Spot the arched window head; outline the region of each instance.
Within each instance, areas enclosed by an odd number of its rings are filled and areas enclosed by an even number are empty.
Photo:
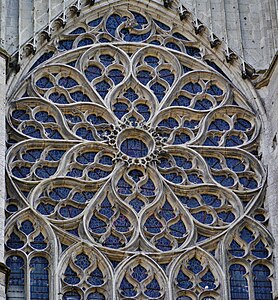
[[[258,158],[260,120],[251,84],[242,80],[238,62],[229,65],[219,47],[213,49],[203,35],[194,34],[192,22],[179,22],[175,4],[170,12],[159,4],[130,1],[128,7],[120,1],[115,1],[114,6],[109,8],[99,2],[94,8],[84,5],[82,13],[73,20],[69,18],[64,28],[53,29],[51,39],[42,46],[32,58],[22,50],[22,68],[10,86],[7,121],[9,130],[7,161],[8,187],[6,241],[7,264],[11,270],[8,298],[15,299],[56,299],[70,300],[147,299],[204,300],[235,299],[272,299],[272,240],[265,228],[268,215],[261,205],[263,201],[261,192],[265,183],[265,171]]]

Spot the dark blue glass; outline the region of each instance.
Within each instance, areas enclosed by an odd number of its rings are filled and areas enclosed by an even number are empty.
[[[184,196],[180,196],[178,197],[182,204],[186,205],[189,208],[195,208],[200,206],[200,204],[197,199],[193,197],[191,198]]]
[[[199,176],[198,174],[192,173],[187,175],[189,181],[195,184],[199,184],[203,183],[203,181]]]
[[[106,171],[105,171],[98,168],[94,169],[93,171],[89,171],[88,174],[89,177],[94,180],[98,180],[106,177],[111,173]]]
[[[79,41],[77,47],[80,47],[89,45],[93,44],[93,40],[90,38],[83,38],[83,39]]]
[[[40,235],[37,235],[31,243],[30,243],[32,247],[38,250],[42,250],[46,248],[47,247],[47,243],[45,242],[45,238],[43,234],[41,233],[38,234]]]
[[[145,206],[145,203],[141,200],[137,198],[133,199],[129,202],[129,203],[137,213],[139,213],[141,209]]]
[[[229,176],[220,175],[216,175],[214,176],[213,176],[215,180],[223,186],[227,187],[235,185],[234,184],[234,180],[233,178]]]
[[[24,121],[24,120],[28,120],[30,119],[29,112],[28,114],[26,110],[22,110],[22,109],[20,110],[14,110],[12,113],[12,117],[19,120]]]
[[[18,235],[13,232],[12,232],[9,239],[8,239],[6,243],[7,247],[9,247],[11,249],[19,249],[23,247],[25,243],[24,243]]]
[[[76,92],[70,93],[71,98],[75,101],[78,102],[91,102],[90,98],[86,95],[80,91],[78,91]]]
[[[148,232],[153,233],[153,234],[160,233],[163,228],[162,223],[153,215],[151,215],[146,221],[144,225],[144,226]]]
[[[89,227],[92,232],[97,234],[101,234],[106,232],[106,230],[107,224],[102,220],[96,216],[92,216],[92,218],[90,220]]]
[[[259,258],[267,258],[269,254],[265,244],[261,241],[259,241],[255,246],[253,250],[251,251],[253,255]]]
[[[153,56],[146,56],[144,59],[145,62],[152,67],[155,68],[159,65],[159,59],[157,57]]]
[[[246,227],[245,227],[241,230],[240,235],[241,239],[248,243],[249,243],[255,239],[255,237],[252,231],[250,230]]]
[[[243,257],[245,253],[245,251],[241,248],[240,244],[239,244],[234,240],[233,240],[230,245],[229,250],[228,250],[230,254],[236,257]]]
[[[114,211],[110,202],[107,197],[102,201],[101,205],[101,209],[99,211],[101,214],[105,216],[109,219],[113,216],[115,212]]]
[[[88,24],[90,27],[94,27],[98,26],[101,22],[103,18],[104,17],[100,17],[96,19],[89,22]]]
[[[176,134],[174,139],[173,144],[176,145],[187,143],[189,140],[190,142],[190,137],[189,135],[184,133],[179,133],[181,134]]]
[[[78,277],[76,272],[69,266],[68,266],[65,271],[64,275],[64,277],[65,275],[64,280],[67,284],[74,285],[80,282],[80,281],[79,277]]]
[[[77,208],[71,205],[69,205],[61,207],[59,211],[60,215],[66,218],[73,218],[80,214],[83,210],[81,208]]]
[[[128,18],[124,17],[123,18],[116,14],[113,14],[109,16],[106,22],[106,27],[108,32],[113,36],[115,36],[116,28]]]
[[[152,78],[150,71],[144,70],[140,70],[137,74],[137,78],[143,85],[147,85],[150,80],[152,80],[153,76]]]
[[[186,48],[186,53],[191,56],[193,57],[200,58],[200,56],[201,58],[200,49],[195,47],[189,46],[184,47]],[[190,70],[191,72],[191,69]]]
[[[34,162],[36,162],[40,157],[42,153],[42,150],[38,149],[34,149],[30,150],[26,151],[27,152],[23,154],[22,157],[25,161]]]
[[[85,29],[84,29],[85,28],[79,27],[77,28],[68,34],[77,35],[87,32],[86,31]]]
[[[20,230],[26,234],[27,235],[28,235],[34,231],[34,227],[32,222],[28,220],[26,220],[22,222],[21,225]]]
[[[185,226],[182,220],[180,220],[178,221],[169,227],[170,231],[170,234],[174,236],[175,237],[181,238],[184,237],[187,231]]]
[[[49,194],[49,195],[53,200],[58,201],[65,199],[68,197],[71,190],[71,188],[61,187],[56,187],[58,188],[54,188]]]
[[[157,40],[151,40],[153,41],[149,42],[150,44],[155,45],[161,45],[161,42]]]
[[[214,119],[216,120],[212,121],[208,129],[209,130],[225,131],[230,129],[230,126],[225,120],[221,119]]]
[[[66,51],[72,49],[74,40],[60,40],[58,44],[58,50],[62,51]]]
[[[159,102],[164,98],[166,92],[166,88],[161,84],[157,82],[155,83],[150,87],[152,91],[153,91]]]
[[[200,273],[203,269],[203,268],[200,261],[196,258],[195,257],[191,259],[190,259],[188,263],[188,270],[189,270],[195,274],[196,274]]]
[[[154,196],[155,194],[155,186],[152,180],[150,179],[148,179],[148,180],[145,184],[140,187],[140,190],[141,194],[148,197],[149,196]]]
[[[138,104],[137,106],[136,104],[136,109],[138,113],[139,113],[144,117],[145,121],[148,121],[150,117],[150,110],[148,106],[149,105],[143,104]]]
[[[20,178],[24,178],[28,177],[30,172],[30,168],[28,167],[15,167],[12,169],[12,173],[15,177]]]
[[[173,36],[174,37],[181,40],[188,41],[190,40],[183,35],[178,32],[176,32],[172,34]]]
[[[104,300],[106,299],[104,295],[102,293],[98,292],[94,292],[90,294],[89,294],[87,298],[87,300]]]
[[[225,145],[227,147],[235,147],[240,145],[243,144],[243,141],[239,136],[235,135],[230,135],[229,138],[227,138]]]
[[[127,104],[119,102],[118,102],[113,105],[113,111],[115,115],[116,115],[118,119],[120,119],[129,111],[128,106]]]
[[[158,239],[155,244],[156,248],[157,248],[162,251],[168,251],[172,250],[172,248],[171,241],[165,237],[161,237],[163,238]]]
[[[83,193],[76,192],[73,196],[72,200],[79,203],[85,203],[89,200],[92,199],[95,193],[93,192],[81,192]]]
[[[172,42],[167,42],[169,43],[166,43],[165,47],[166,45],[166,47],[177,51],[181,51],[181,49],[176,43]]]
[[[55,123],[55,118],[52,116],[47,113],[49,112],[44,111],[40,111],[35,114],[35,119],[40,122],[44,123],[53,122]]]
[[[207,271],[203,277],[201,278],[201,282],[199,284],[202,288],[210,290],[215,289],[216,287],[215,283],[215,279],[211,271]]]
[[[80,253],[82,254],[78,254],[75,259],[75,264],[79,267],[84,270],[90,266],[90,261],[88,255],[84,253]]]
[[[44,89],[48,89],[52,87],[53,87],[53,83],[50,81],[48,77],[44,77],[40,78],[38,81],[37,79],[36,85],[40,88]]]
[[[87,280],[91,285],[96,286],[101,286],[104,282],[103,274],[99,268],[96,268],[90,275]],[[91,298],[94,299],[100,299],[98,298]]]
[[[146,289],[144,293],[146,295],[151,298],[157,298],[161,296],[161,292],[160,291],[161,289],[159,284],[157,280],[154,278],[146,287]]]
[[[175,217],[174,209],[173,208],[167,200],[166,200],[164,204],[161,208],[160,213],[159,211],[159,216],[163,218],[167,221],[168,221]]]
[[[185,90],[193,94],[201,93],[202,92],[202,88],[200,84],[198,83],[188,82],[190,83],[185,84],[182,89],[183,90]]]
[[[71,88],[78,85],[78,83],[72,78],[68,76],[66,77],[64,77],[60,78],[58,84],[59,82],[59,85],[65,88]]]
[[[136,12],[131,11],[133,12],[132,13],[137,23],[137,25],[133,28],[140,29],[144,28],[144,24],[145,25],[148,23],[146,18],[143,15]]]
[[[250,189],[256,189],[258,187],[258,183],[255,179],[246,177],[240,177],[239,180],[240,182],[245,188]]]
[[[177,286],[182,289],[190,289],[193,285],[193,284],[190,280],[190,278],[186,275],[184,273],[182,270],[183,269],[180,269],[177,275],[176,282],[177,280]]]
[[[56,92],[52,93],[51,93],[49,97],[49,99],[53,101],[54,103],[61,104],[67,104],[69,103],[65,95],[64,94],[60,94]]]
[[[31,295],[30,299],[33,300],[45,299],[45,300],[49,299],[49,280],[48,265],[49,265],[48,261],[45,257],[37,256],[38,257],[33,257],[30,262],[31,273],[30,274],[30,291]]]
[[[56,167],[52,167],[44,166],[40,168],[37,168],[35,172],[38,177],[43,178],[48,178],[53,175],[54,175],[57,169]]]
[[[193,213],[192,212],[193,217],[197,220],[203,224],[211,224],[213,221],[213,216],[206,211],[199,211],[201,212]]]
[[[25,264],[23,258],[19,256],[15,255],[11,256],[9,256],[6,261],[6,264],[10,271],[7,293],[7,299],[10,299],[25,300],[25,273],[24,266]]]
[[[124,39],[124,41],[133,42],[141,42],[145,40],[150,36],[151,32],[152,31],[145,32],[147,33],[140,34],[136,34],[131,32],[128,28],[125,28],[120,31],[121,35],[123,35]]]
[[[127,217],[122,214],[120,214],[118,218],[115,220],[113,224],[117,231],[121,232],[125,232],[129,231],[129,230],[131,226],[131,224]]]
[[[78,123],[82,121],[82,120],[79,116],[71,114],[65,114],[65,116],[67,120],[68,121],[75,124],[76,123]]]
[[[229,80],[229,78],[227,76],[217,64],[212,61],[208,60],[205,60],[206,63],[218,72]]]
[[[63,300],[81,300],[81,297],[78,292],[70,291],[71,292],[66,292],[63,296]]]
[[[199,110],[206,110],[210,109],[213,105],[211,101],[205,98],[199,100],[197,100],[194,106],[194,109]]]
[[[66,231],[71,234],[76,236],[79,237],[79,235],[78,228],[72,228],[74,229],[66,230]]]
[[[209,166],[211,168],[221,170],[222,168],[220,161],[221,160],[215,157],[205,157],[204,156],[205,160]]]
[[[230,284],[231,300],[245,300],[249,299],[248,286],[247,279],[245,278],[246,272],[246,271],[245,267],[239,264],[234,264],[229,267],[230,278]]]
[[[124,78],[124,76],[121,70],[115,69],[113,69],[109,71],[108,76],[113,81],[115,85],[119,84]]]
[[[28,126],[24,128],[22,132],[27,135],[34,138],[40,138],[42,137],[41,134],[40,130],[36,128],[37,127],[30,125],[32,126]]]
[[[134,279],[138,282],[141,282],[147,278],[148,276],[147,270],[142,266],[141,265],[137,265],[137,266],[133,268],[133,273],[131,274]]]
[[[148,153],[149,152],[148,148],[145,143],[138,139],[133,138],[129,138],[129,139],[124,140],[121,145],[120,148],[123,153],[131,157],[142,158],[140,157],[145,157]]]
[[[9,204],[6,208],[6,210],[10,213],[14,213],[18,211],[18,207],[17,206],[13,204]]]
[[[155,23],[162,29],[168,31],[170,30],[170,27],[163,23],[157,20],[154,20]]]
[[[185,96],[179,95],[181,96],[179,96],[172,102],[171,106],[181,106],[188,107],[190,105],[191,99]]]
[[[268,267],[264,265],[260,264],[257,264],[253,269],[254,278],[254,282],[255,300],[269,300],[273,299],[272,290],[272,284],[269,278],[270,274],[270,271]]]
[[[108,91],[110,88],[109,82],[108,84],[105,80],[104,80],[100,82],[95,85],[95,88],[102,98],[105,98],[106,94],[107,96]]]
[[[250,129],[251,129],[252,125],[251,124],[248,120],[242,118],[238,118],[234,124],[234,129],[242,131],[246,131]]]
[[[139,182],[140,180],[144,175],[140,170],[135,169],[131,170],[129,173],[128,171],[128,175],[132,178],[134,182]]]
[[[121,282],[120,287],[121,294],[126,297],[134,297],[137,293],[134,287],[126,278],[127,277],[124,277]]]
[[[206,90],[206,94],[207,93],[214,96],[221,96],[223,94],[223,90],[214,84],[213,84]]]
[[[234,171],[237,172],[241,172],[245,170],[245,166],[241,160],[236,158],[226,158],[226,163],[228,167],[229,168]]]
[[[90,141],[94,141],[95,139],[93,133],[91,129],[86,129],[85,127],[81,127],[77,129],[76,134],[77,135],[82,138]]]
[[[162,120],[157,126],[163,127],[174,128],[178,127],[179,124],[178,123],[175,118],[170,117],[170,118]]]
[[[129,100],[131,102],[136,101],[134,100],[138,99],[138,96],[132,88],[128,88],[124,94],[122,95]]]
[[[54,52],[52,51],[45,53],[38,59],[36,61],[32,66],[30,69],[31,70],[33,69],[44,62],[51,58],[54,54]]]
[[[221,206],[221,201],[216,195],[210,194],[201,194],[201,196],[206,205],[208,205],[214,208],[217,208]]]
[[[76,161],[81,164],[85,165],[93,163],[95,159],[95,157],[97,153],[98,152],[86,152],[84,153],[79,156],[77,156]]]
[[[220,137],[218,136],[209,136],[205,141],[203,145],[206,146],[218,146],[220,139]]]
[[[162,174],[165,179],[174,183],[177,184],[181,183],[183,179],[181,178],[183,177],[174,172],[170,173]]]
[[[106,155],[104,155],[100,158],[99,162],[100,164],[112,166],[113,165],[113,161],[111,157]]]
[[[173,84],[175,77],[173,73],[168,69],[163,69],[159,71],[159,77],[163,79],[168,82],[170,86]]]
[[[117,186],[117,188],[119,193],[125,195],[131,194],[132,192],[131,185],[126,182],[123,177],[118,181]]]
[[[99,58],[101,63],[106,67],[112,64],[113,64],[114,60],[114,58],[110,55],[104,54],[106,55],[102,54],[104,55],[100,55]]]
[[[51,161],[59,161],[63,155],[66,151],[62,150],[51,150],[49,151],[48,152],[46,158],[46,160]]]
[[[43,215],[51,215],[54,211],[55,206],[52,205],[47,203],[48,204],[44,203],[40,203],[37,207],[38,208],[36,208],[38,212],[39,212]]]
[[[100,68],[96,66],[89,66],[85,71],[85,75],[88,80],[91,81],[96,78],[101,76],[102,72]]]
[[[112,234],[105,240],[106,241],[102,244],[105,246],[109,248],[116,249],[120,248],[124,246],[124,243],[117,237]]]
[[[56,130],[52,130],[51,128],[46,128],[46,131],[45,129],[48,138],[51,139],[63,139],[62,135]]]

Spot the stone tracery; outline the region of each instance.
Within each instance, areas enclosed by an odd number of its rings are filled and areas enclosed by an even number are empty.
[[[228,80],[201,61],[201,50],[178,31],[173,31],[168,25],[137,12],[117,10],[77,28],[56,41],[59,56],[50,58],[41,66],[35,66],[24,79],[9,106],[8,122],[12,130],[10,139],[15,144],[8,152],[8,173],[21,199],[42,219],[46,220],[46,226],[64,235],[67,247],[53,254],[58,258],[67,253],[72,257],[61,266],[62,279],[57,285],[64,299],[113,299],[113,295],[119,299],[220,299],[228,295],[224,277],[231,277],[230,290],[235,285],[233,277],[254,269],[258,280],[248,280],[246,296],[255,295],[259,299],[259,280],[270,283],[271,263],[254,263],[250,266],[245,266],[230,256],[241,257],[248,254],[268,260],[271,250],[268,236],[250,245],[237,234],[229,245],[229,270],[221,272],[221,246],[225,255],[225,240],[231,236],[231,229],[256,206],[265,178],[263,167],[254,155],[259,131],[259,121],[244,99]],[[8,226],[6,247],[27,251],[23,245],[26,233],[19,227]],[[119,286],[111,292],[112,279],[107,279],[111,274],[104,274],[104,266],[110,266],[115,262]],[[103,265],[99,265],[90,253],[91,245],[103,252]],[[42,245],[45,236],[38,234],[31,243]],[[71,251],[71,244],[82,242],[87,245]],[[165,288],[167,282],[176,285],[171,292]],[[215,250],[206,250],[211,239]],[[119,263],[132,255],[136,256],[129,262]],[[210,268],[210,257],[214,256],[214,268]],[[231,292],[231,299],[239,299],[237,293]],[[44,271],[50,262],[41,261]],[[264,294],[271,296],[269,285]],[[146,256],[135,257],[143,251]]]

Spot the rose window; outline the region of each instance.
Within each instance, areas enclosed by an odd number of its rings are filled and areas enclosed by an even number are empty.
[[[53,54],[44,56],[23,76],[9,104],[8,120],[9,130],[8,173],[10,184],[7,208],[10,223],[15,225],[9,229],[6,245],[10,254],[7,263],[11,269],[15,284],[19,275],[16,266],[23,272],[45,272],[45,280],[58,273],[58,288],[64,299],[225,299],[229,289],[231,299],[248,299],[249,295],[245,274],[253,271],[256,299],[271,299],[270,262],[264,263],[270,255],[270,238],[263,227],[265,211],[258,205],[266,174],[257,156],[257,139],[259,132],[259,120],[246,99],[228,79],[202,60],[201,49],[181,32],[148,15],[144,16],[135,9],[130,11],[118,11],[84,22],[78,27],[68,30],[55,42],[56,48]],[[17,248],[26,253],[32,250],[41,253],[37,258],[41,267],[32,269],[32,258],[27,269],[23,267],[23,255],[14,254]],[[259,298],[260,281],[265,283],[263,292],[266,298]],[[25,228],[27,219],[36,220],[29,230]],[[23,293],[25,288],[22,283],[17,294]],[[52,264],[49,254],[56,256]],[[243,259],[249,260],[248,264],[243,264]],[[242,285],[247,286],[247,290],[243,291]]]

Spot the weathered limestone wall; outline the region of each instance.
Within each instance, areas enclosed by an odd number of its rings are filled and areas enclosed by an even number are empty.
[[[269,65],[278,47],[278,28],[277,13],[278,5],[276,0],[181,0],[182,4],[191,11],[221,39],[226,41],[231,49],[235,51],[246,61],[257,69],[266,69]],[[53,18],[59,15],[63,19],[65,19],[66,8],[73,4],[77,7],[81,7],[87,1],[75,0],[1,0],[1,5],[0,12],[2,21],[0,31],[1,37],[5,43],[5,48],[10,54],[15,53],[18,49],[38,32],[47,26]]]

